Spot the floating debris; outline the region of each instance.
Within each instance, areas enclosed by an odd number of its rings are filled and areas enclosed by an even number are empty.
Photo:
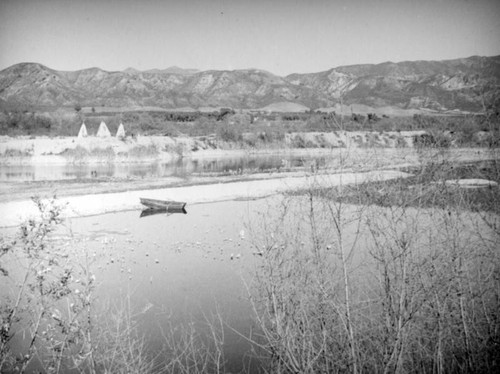
[[[58,309],[54,309],[52,316],[53,319],[57,321],[60,321],[61,319],[61,313]]]
[[[154,306],[152,303],[148,302],[143,308],[141,312],[141,313],[145,313],[149,310]]]

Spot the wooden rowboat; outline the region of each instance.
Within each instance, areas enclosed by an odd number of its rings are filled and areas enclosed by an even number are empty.
[[[153,199],[145,198],[140,198],[140,202],[144,205],[150,209],[155,210],[164,210],[168,212],[172,212],[187,213],[185,209],[186,203],[184,202],[180,202],[164,200]]]

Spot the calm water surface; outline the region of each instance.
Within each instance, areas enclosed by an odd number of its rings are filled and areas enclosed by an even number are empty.
[[[249,276],[257,258],[250,228],[260,213],[276,201],[277,197],[252,201],[231,201],[187,206],[188,214],[159,214],[140,218],[140,211],[132,211],[66,220],[59,239],[61,245],[74,245],[80,253],[87,252],[91,259],[91,268],[95,274],[98,286],[95,296],[99,302],[119,305],[129,300],[132,311],[151,352],[160,351],[165,343],[161,332],[168,333],[169,323],[177,324],[192,321],[203,322],[205,317],[219,312],[226,323],[247,336],[252,326],[252,312],[243,280]],[[250,344],[229,328],[224,331],[224,353],[227,360],[226,372],[239,372],[249,365]]]
[[[318,166],[324,166],[329,158],[321,157],[287,156],[281,155],[262,155],[260,156],[225,157],[210,159],[192,159],[186,158],[170,163],[161,163],[157,162],[149,163],[72,164],[4,165],[0,164],[0,181],[31,181],[54,180],[66,180],[92,178],[95,173],[100,177],[135,178],[176,176],[181,177],[193,174],[213,174],[247,172],[245,173],[260,172],[285,168],[301,167],[309,164],[315,159]]]
[[[95,274],[98,286],[95,295],[100,308],[110,304],[119,305],[130,300],[130,308],[152,353],[162,351],[164,340],[162,333],[168,333],[168,326],[191,321],[203,321],[204,317],[219,312],[225,323],[247,337],[252,328],[253,315],[244,281],[250,278],[261,257],[253,255],[261,248],[254,246],[266,237],[261,229],[264,221],[274,222],[280,215],[280,204],[287,200],[279,195],[270,198],[248,201],[230,201],[186,206],[188,214],[159,214],[140,218],[141,210],[69,219],[56,235],[58,244],[75,250],[80,254],[87,253],[90,260],[91,271]],[[359,249],[353,253],[351,271],[357,287],[364,290],[362,279],[372,270],[368,254],[368,230],[358,231],[357,221],[348,219],[344,239],[345,248],[349,248],[359,234]],[[251,348],[246,340],[229,328],[225,328],[224,353],[227,361],[226,372],[240,372],[249,365]],[[304,197],[287,206],[292,212],[285,223],[293,232],[297,222],[302,222],[303,226],[297,238],[291,236],[292,244],[300,245],[301,240],[308,242],[308,198]],[[421,231],[427,233],[418,239],[431,238],[433,229],[437,233],[441,230],[423,216]],[[358,207],[348,205],[345,212],[355,217],[366,212]],[[370,213],[372,217],[384,217],[383,213],[390,215],[389,209],[377,208]],[[328,231],[331,242],[335,239],[330,226],[320,227]],[[425,212],[416,210],[412,219],[418,219]],[[338,256],[333,252],[331,257],[334,261]],[[269,227],[267,233],[273,234],[273,228]],[[424,243],[423,248],[432,248]],[[13,344],[22,344],[14,340]]]

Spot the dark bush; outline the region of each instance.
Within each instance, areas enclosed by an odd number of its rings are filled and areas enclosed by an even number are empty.
[[[306,143],[304,139],[299,135],[295,135],[292,140],[291,144],[293,148],[306,148]]]
[[[446,148],[450,146],[451,142],[449,138],[445,136],[442,132],[438,132],[435,135],[427,133],[422,134],[413,136],[413,142],[414,146],[419,147],[437,147]]]
[[[218,138],[226,142],[237,142],[241,140],[242,140],[242,133],[240,129],[236,126],[232,126],[227,123],[224,122],[219,125],[217,129],[217,134]]]

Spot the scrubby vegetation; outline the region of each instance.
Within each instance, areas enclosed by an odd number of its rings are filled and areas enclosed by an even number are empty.
[[[432,372],[443,373],[466,372],[496,373],[500,356],[500,256],[497,249],[500,242],[500,196],[498,185],[472,191],[449,186],[443,181],[468,177],[500,181],[500,167],[497,160],[476,164],[457,165],[449,160],[436,161],[435,151],[422,152],[422,167],[409,170],[415,176],[398,180],[339,186],[333,189],[314,188],[316,175],[312,171],[310,188],[288,194],[280,203],[269,207],[273,212],[263,212],[249,229],[255,246],[256,264],[247,290],[254,310],[255,331],[244,338],[252,343],[261,371],[287,373]],[[35,367],[45,372],[64,372],[69,366],[85,372],[135,372],[216,373],[225,371],[224,338],[225,321],[219,314],[199,323],[165,326],[163,351],[152,353],[136,324],[129,304],[100,310],[93,297],[96,284],[91,256],[85,252],[72,253],[71,246],[61,246],[51,234],[60,223],[61,207],[35,199],[41,213],[41,221],[31,220],[22,226],[14,241],[1,240],[0,275],[14,293],[1,301],[0,370],[7,372],[28,372]],[[27,336],[22,355],[14,356],[10,350],[11,339],[23,333]],[[8,267],[14,260],[19,262],[20,273],[9,274]]]
[[[373,204],[386,207],[396,206],[410,208],[437,208],[446,209],[451,208],[455,209],[459,208],[473,212],[493,212],[500,215],[500,197],[499,190],[496,184],[500,185],[500,164],[498,160],[494,160],[463,164],[454,164],[446,160],[432,161],[420,167],[412,167],[403,170],[412,173],[411,177],[398,180],[366,183],[353,186],[346,186],[341,197],[346,202],[361,205],[368,205]],[[479,179],[492,182],[491,185],[473,188],[462,188],[455,182],[463,179]]]
[[[55,233],[61,229],[63,207],[54,199],[46,201],[34,198],[40,216],[23,223],[13,238],[0,238],[0,278],[2,282],[0,316],[0,373],[65,373],[70,371],[90,373],[192,373],[223,372],[225,363],[223,349],[222,320],[217,316],[202,321],[206,329],[203,334],[190,322],[184,325],[162,326],[165,349],[159,354],[151,354],[146,338],[140,332],[135,313],[125,296],[117,306],[95,298],[98,281],[95,275],[95,257],[85,245],[78,250],[70,245],[63,245]]]
[[[128,151],[128,157],[136,158],[140,159],[141,158],[152,158],[156,157],[159,153],[158,147],[154,144],[149,144],[151,145],[138,145],[132,148]]]
[[[70,148],[63,151],[60,155],[65,157],[69,161],[72,163],[81,163],[86,162],[90,159],[97,160],[103,162],[112,162],[115,158],[116,155],[115,152],[111,146],[104,148],[97,147],[89,150],[79,145],[74,148]]]
[[[265,212],[251,229],[257,262],[248,289],[256,329],[246,340],[252,343],[262,371],[276,373],[358,373],[362,372],[413,373],[497,372],[500,358],[500,190],[494,185],[478,190],[465,190],[444,182],[465,177],[500,181],[500,167],[497,160],[481,164],[459,165],[445,157],[447,148],[456,145],[483,145],[497,153],[499,128],[497,118],[472,117],[429,119],[417,116],[400,123],[400,129],[423,129],[428,132],[413,138],[422,165],[408,170],[413,177],[387,182],[376,182],[325,189],[315,188],[315,168],[311,169],[309,189],[288,194],[279,206],[272,206],[273,213]],[[14,293],[3,297],[0,313],[0,371],[27,372],[34,369],[60,374],[70,367],[82,372],[168,372],[183,373],[224,372],[224,321],[220,315],[207,320],[202,330],[193,325],[169,326],[164,335],[164,351],[152,354],[135,323],[129,304],[105,312],[99,311],[93,298],[96,282],[92,269],[92,259],[87,252],[71,253],[71,248],[58,246],[51,234],[61,222],[61,208],[54,202],[47,204],[35,199],[42,219],[25,222],[14,241],[2,240],[0,250],[0,276]],[[208,137],[220,145],[245,144],[252,146],[284,141],[291,129],[346,131],[357,126],[375,127],[398,119],[338,119],[315,113],[277,119],[268,127],[265,118],[240,118],[232,124],[229,113],[225,119],[197,117],[191,122],[172,124],[170,131]],[[75,163],[92,156],[111,161],[116,155],[111,147],[88,150],[79,146],[62,154]],[[334,146],[323,134],[310,134],[312,138],[294,135],[291,141],[296,148]],[[160,151],[155,145],[138,146],[131,151],[133,156],[150,157]],[[355,140],[360,144],[376,145],[383,140],[377,131]],[[11,352],[11,340],[24,334],[22,355]],[[5,263],[19,262],[19,272],[11,275]],[[182,155],[185,149],[177,143],[168,150]],[[340,171],[346,170],[345,158],[339,154]],[[165,130],[158,122],[149,132]],[[112,317],[102,322],[102,314]]]
[[[82,117],[72,112],[68,112],[63,110],[59,110],[52,112],[31,112],[27,110],[15,110],[13,111],[5,111],[0,113],[0,135],[8,135],[13,136],[28,135],[63,136],[76,136],[81,125],[82,121]]]
[[[300,113],[268,113],[264,112],[238,113],[228,107],[212,112],[164,112],[144,111],[117,113],[119,112],[81,113],[60,111],[39,113],[25,111],[13,111],[0,113],[0,135],[28,135],[75,136],[84,120],[90,135],[96,134],[100,121],[105,121],[111,133],[115,133],[120,123],[124,123],[128,134],[133,136],[138,135],[193,136],[191,137],[217,135],[219,139],[227,143],[252,145],[280,141],[286,133],[331,132],[339,129],[331,124],[342,122],[344,131],[369,131],[381,134],[388,131],[409,131],[422,130],[427,132],[426,136],[416,140],[420,144],[438,146],[486,146],[495,147],[499,145],[500,131],[500,118],[493,113],[486,115],[459,115],[455,116],[417,115],[410,117],[380,117],[372,113],[365,116],[353,113],[349,116],[315,111]]]
[[[455,188],[451,191],[442,188],[442,178],[479,173],[476,167],[457,171],[448,163],[437,165],[429,161],[413,179],[324,189],[311,188],[291,196],[281,205],[279,220],[269,220],[270,215],[263,212],[261,224],[257,229],[256,251],[263,257],[250,288],[257,321],[262,333],[253,338],[269,360],[270,372],[297,373],[353,373],[364,372],[409,373],[432,372],[443,373],[466,372],[495,373],[498,368],[500,341],[500,301],[499,286],[500,256],[497,249],[500,242],[500,203],[498,186],[474,193]],[[488,177],[499,180],[497,162],[488,167]]]
[[[7,148],[1,155],[0,153],[0,157],[11,158],[22,158],[31,157],[33,152],[32,153],[32,149],[26,150],[21,150],[17,149]]]

